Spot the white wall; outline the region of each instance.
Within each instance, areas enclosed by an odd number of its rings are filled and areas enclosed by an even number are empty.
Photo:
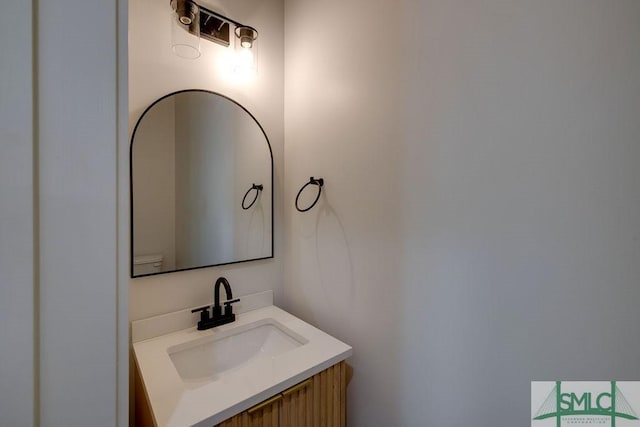
[[[68,0],[34,4],[27,2],[15,7],[8,4],[3,13],[0,34],[3,61],[1,65],[0,130],[3,151],[0,157],[0,269],[2,276],[0,303],[0,375],[0,424],[15,426],[115,425],[117,417],[116,389],[118,378],[116,325],[117,321],[116,242],[116,98],[118,91],[116,72],[116,3],[101,4]],[[83,19],[89,15],[103,17],[96,22]]]
[[[34,425],[37,410],[34,366],[35,362],[34,315],[34,196],[33,93],[33,68],[32,4],[27,2],[3,4],[3,12],[0,16],[0,127],[0,344],[0,425],[20,427]]]
[[[349,390],[349,426],[513,426],[515,420],[530,417],[530,380],[638,379],[640,350],[636,337],[640,316],[636,303],[640,300],[640,143],[640,49],[640,3],[633,1],[602,2],[597,0],[487,1],[430,0],[393,2],[287,0],[285,37],[286,229],[285,307],[354,346],[354,379]],[[292,210],[296,191],[312,175],[325,177],[325,196],[319,206],[304,215]]]
[[[42,425],[55,426],[84,425],[113,426],[116,419],[117,355],[117,222],[117,109],[117,2],[59,0],[38,3],[37,38],[37,94],[39,221],[39,366],[40,420]]]
[[[283,1],[271,0],[258,2],[243,0],[204,2],[202,4],[229,17],[257,28],[260,34],[259,72],[254,80],[244,81],[234,80],[227,67],[229,63],[223,47],[202,40],[202,56],[192,62],[173,55],[170,46],[170,10],[169,4],[152,0],[129,0],[129,123],[131,131],[143,110],[162,95],[181,89],[205,89],[221,93],[239,102],[252,112],[264,127],[273,148],[275,164],[275,259],[134,279],[130,281],[130,321],[199,304],[212,299],[212,286],[216,278],[223,275],[229,279],[235,294],[240,295],[272,288],[279,299],[283,272],[281,195],[282,191],[283,148]]]

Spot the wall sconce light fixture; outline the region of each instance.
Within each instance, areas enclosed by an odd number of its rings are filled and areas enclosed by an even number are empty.
[[[236,61],[234,65],[234,71],[244,73],[257,70],[257,44],[258,32],[255,28],[247,26],[199,5],[191,0],[169,0],[173,10],[172,37],[172,49],[176,55],[185,58],[194,59],[200,57],[200,40],[204,39],[227,47],[231,45],[231,25],[234,26]]]
[[[201,53],[200,48],[200,9],[197,4],[190,0],[171,0],[171,5],[174,12],[172,18],[172,49],[175,54],[181,57],[189,59],[195,59],[199,57]]]

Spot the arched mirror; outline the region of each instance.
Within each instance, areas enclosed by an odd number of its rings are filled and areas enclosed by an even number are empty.
[[[273,257],[273,158],[269,141],[262,127],[248,110],[236,102],[220,94],[202,90],[185,90],[169,94],[159,99],[146,109],[135,126],[131,141],[130,179],[131,205],[131,277],[136,277],[267,258]]]

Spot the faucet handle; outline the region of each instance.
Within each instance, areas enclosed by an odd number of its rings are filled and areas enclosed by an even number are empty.
[[[235,303],[240,301],[239,297],[235,299],[230,300],[223,302],[223,303],[225,307],[225,316],[230,316],[232,313],[232,309],[231,304]]]
[[[200,312],[200,320],[203,321],[209,320],[209,306],[205,306],[191,310],[192,313]]]
[[[191,311],[193,313],[200,312],[200,320],[197,324],[197,329],[199,330],[203,330],[207,328],[207,325],[210,320],[209,306],[205,306],[198,308]]]

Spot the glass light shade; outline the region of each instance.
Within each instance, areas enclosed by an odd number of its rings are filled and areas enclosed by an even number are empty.
[[[199,57],[201,53],[200,48],[200,40],[199,9],[196,4],[188,0],[173,0],[172,5],[174,10],[172,14],[172,49],[175,54],[183,58],[190,59],[195,59]]]
[[[255,58],[251,50],[243,48],[236,52],[235,65],[234,70],[236,74],[248,74],[256,71]]]
[[[250,27],[237,27],[235,33],[235,47],[234,74],[241,76],[246,76],[257,73],[258,57],[258,50],[257,31]]]

